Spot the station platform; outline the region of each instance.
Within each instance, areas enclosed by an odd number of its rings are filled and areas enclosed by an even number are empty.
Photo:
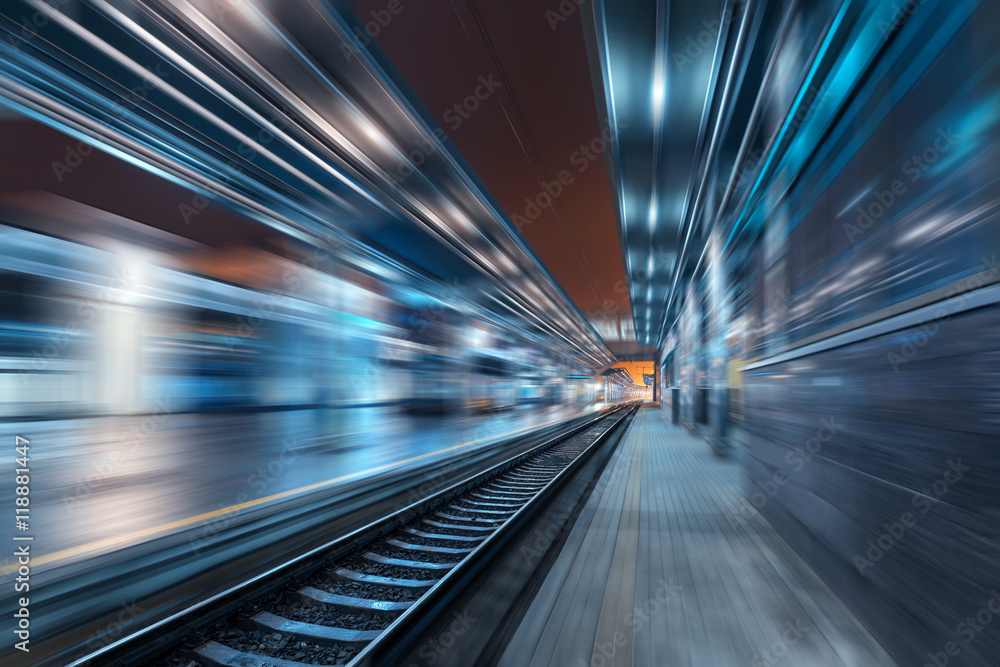
[[[185,413],[7,422],[8,429],[39,444],[32,462],[42,471],[32,489],[33,528],[35,532],[33,570],[42,584],[52,583],[56,569],[69,565],[89,567],[137,545],[194,530],[194,541],[206,538],[197,528],[207,526],[212,540],[236,518],[243,519],[251,510],[261,513],[275,511],[288,501],[372,482],[374,476],[388,472],[418,471],[458,455],[467,456],[499,442],[533,433],[587,412],[560,406],[473,416],[458,414],[449,417],[411,416],[393,408],[365,407],[335,410],[294,410],[233,413]],[[0,584],[10,581],[18,569],[15,555],[0,558]],[[332,442],[330,432],[341,434]]]
[[[691,666],[768,665],[873,667],[896,664],[844,605],[759,514],[733,519],[746,483],[739,462],[714,458],[704,441],[669,423],[667,411],[646,405],[633,420],[501,658],[501,667],[559,665],[582,667],[645,665]]]

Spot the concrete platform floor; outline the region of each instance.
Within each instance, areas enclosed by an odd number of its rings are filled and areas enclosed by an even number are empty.
[[[834,666],[876,667],[896,664],[837,598],[758,514],[747,518],[736,514],[744,479],[738,462],[714,458],[704,441],[669,423],[667,411],[644,406],[634,420],[570,534],[568,540],[501,659],[501,667],[586,666],[720,667],[785,665],[789,667]]]

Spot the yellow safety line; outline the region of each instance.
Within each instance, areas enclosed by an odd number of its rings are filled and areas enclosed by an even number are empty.
[[[190,525],[219,516],[314,490],[342,482],[353,478],[366,476],[428,457],[471,446],[483,442],[487,437],[412,457],[407,459],[315,483],[295,489],[277,493],[224,508],[171,522],[92,542],[31,559],[30,566],[35,567],[77,556],[128,543],[138,539]],[[558,418],[522,429],[514,434],[547,426],[560,421]],[[19,564],[15,564],[0,568],[0,576],[17,571]]]

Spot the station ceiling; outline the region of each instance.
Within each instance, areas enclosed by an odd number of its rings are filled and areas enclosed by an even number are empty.
[[[53,19],[38,36],[8,50],[8,94],[28,114],[74,136],[112,135],[105,145],[118,156],[234,206],[240,213],[292,236],[362,238],[446,281],[482,283],[485,299],[498,290],[505,313],[530,316],[549,333],[565,340],[594,365],[655,357],[662,347],[693,269],[703,256],[706,234],[727,195],[718,190],[738,160],[743,126],[759,89],[761,64],[770,42],[778,0],[749,3],[739,0],[510,0],[499,4],[472,0],[426,3],[397,0],[302,0],[294,5],[262,1],[224,7],[209,0],[150,0],[114,5],[74,3],[70,14],[30,0],[19,0],[2,16],[13,31],[19,11],[38,6]]]
[[[725,98],[726,79],[744,76],[734,65],[747,45],[738,43],[759,28],[762,11],[750,12],[737,0],[605,0],[577,2],[518,0],[496,4],[473,0],[399,5],[399,15],[387,14],[384,0],[349,0],[350,6],[378,45],[445,131],[562,286],[620,359],[652,358],[661,348],[687,276],[701,255],[703,235],[692,232],[718,197],[706,178],[718,154],[736,148],[722,143],[719,121],[734,100]],[[562,173],[567,183],[551,190],[553,206],[545,206],[546,183],[558,182]]]
[[[604,154],[612,133],[602,125],[590,71],[582,21],[585,15],[576,4],[527,0],[487,3],[470,0],[427,3],[400,2],[398,14],[389,14],[385,0],[349,0],[349,4],[365,27],[360,39],[370,38],[380,48],[490,191],[559,283],[619,358],[637,355],[632,307],[616,221],[615,205]]]

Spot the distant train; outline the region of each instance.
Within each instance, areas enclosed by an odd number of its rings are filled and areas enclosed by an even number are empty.
[[[593,402],[596,398],[586,382],[565,377],[578,374],[551,352],[513,333],[457,311],[453,306],[408,298],[409,290],[368,275],[363,284],[273,256],[270,260],[281,269],[299,272],[294,288],[273,291],[234,284],[166,265],[162,253],[125,243],[100,247],[14,227],[0,227],[0,416],[128,414],[152,411],[164,399],[180,411],[216,411],[393,406],[419,413],[487,413],[527,406]]]

